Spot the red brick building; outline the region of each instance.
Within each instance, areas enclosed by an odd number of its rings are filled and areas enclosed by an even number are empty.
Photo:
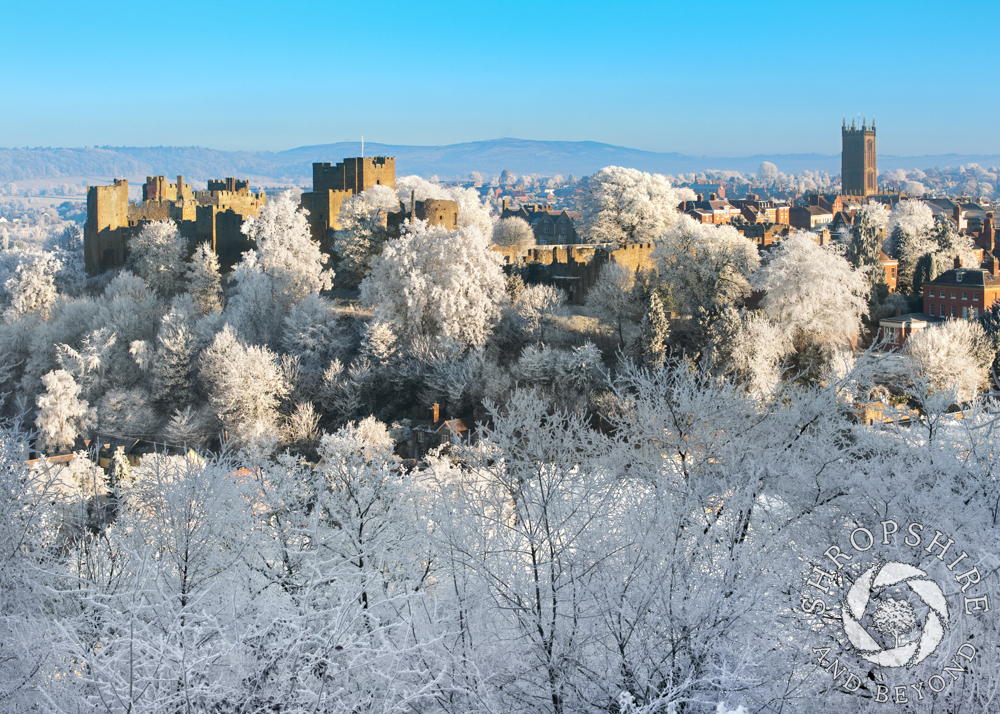
[[[995,302],[1000,299],[1000,261],[992,260],[992,270],[967,269],[959,267],[946,271],[923,287],[924,312],[929,316],[945,318],[978,317]]]

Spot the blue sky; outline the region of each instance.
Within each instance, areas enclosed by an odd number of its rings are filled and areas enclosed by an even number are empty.
[[[851,2],[505,2],[255,2],[61,2],[8,0],[2,12],[0,146],[197,145],[221,149],[274,150],[360,138],[395,144],[443,144],[511,136],[530,139],[599,141],[642,149],[714,156],[742,156],[760,153],[839,153],[841,118],[863,114],[877,119],[880,153],[910,155],[933,153],[1000,153],[1000,98],[991,88],[998,67],[992,33],[1000,17],[997,3]]]

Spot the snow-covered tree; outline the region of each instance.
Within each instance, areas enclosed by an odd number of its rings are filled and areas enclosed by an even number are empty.
[[[663,175],[646,173],[633,169],[610,166],[581,181],[582,192],[580,232],[592,242],[615,242],[624,243],[651,242],[660,239],[663,234],[675,221],[678,215],[678,204],[683,200],[695,198],[690,189],[675,189]]]
[[[646,311],[641,323],[640,350],[643,363],[651,367],[661,367],[665,362],[667,355],[667,342],[669,335],[669,322],[660,296],[654,291],[650,291]]]
[[[310,293],[330,289],[333,283],[334,271],[323,268],[329,259],[312,239],[305,210],[300,208],[290,191],[286,191],[262,208],[258,216],[247,218],[241,229],[256,245],[254,252],[256,269],[269,276],[274,282],[275,297],[286,309]]]
[[[516,216],[502,219],[493,226],[492,239],[493,243],[502,246],[518,247],[523,250],[535,246],[535,239],[534,232],[529,224],[522,218]]]
[[[361,285],[361,300],[374,309],[378,319],[392,324],[395,333],[405,339],[446,337],[470,345],[483,344],[500,316],[502,305],[506,298],[501,255],[490,249],[488,239],[476,227],[464,228],[450,233],[441,228],[427,228],[418,226],[416,230],[388,244],[369,275]]]
[[[168,296],[180,289],[185,268],[186,244],[174,222],[169,220],[152,222],[144,226],[137,236],[129,241],[129,254],[127,265],[133,272],[145,280],[149,287],[160,296]]]
[[[217,256],[208,243],[203,241],[195,250],[188,264],[187,273],[188,291],[192,297],[198,314],[205,315],[222,310],[222,293],[220,268]]]
[[[386,213],[399,210],[399,201],[395,191],[388,186],[376,185],[358,194],[345,199],[341,207],[340,217],[341,229],[336,231],[334,249],[339,258],[338,270],[352,281],[359,282],[368,274],[374,261],[381,253],[387,240],[386,223]]]
[[[767,263],[753,275],[753,288],[765,292],[760,304],[763,313],[783,331],[786,337],[800,348],[808,341],[828,349],[847,348],[860,332],[862,316],[866,313],[870,287],[862,272],[853,269],[848,261],[820,247],[807,232],[796,232],[783,241]]]
[[[41,378],[45,391],[37,400],[38,412],[36,423],[38,427],[40,447],[49,453],[71,448],[78,437],[86,432],[94,423],[94,413],[87,401],[80,398],[81,389],[74,380],[72,375],[64,370],[54,370]]]

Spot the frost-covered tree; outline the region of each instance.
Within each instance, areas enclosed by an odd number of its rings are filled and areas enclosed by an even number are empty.
[[[63,268],[63,262],[55,254],[48,252],[32,253],[24,251],[24,256],[13,271],[13,275],[5,280],[4,287],[8,304],[3,313],[4,319],[11,323],[24,315],[35,315],[43,320],[47,320],[58,296],[56,277]]]
[[[643,317],[641,325],[640,347],[642,362],[651,367],[659,367],[663,365],[667,356],[667,341],[669,337],[669,321],[660,296],[654,291],[650,291],[646,313]]]
[[[598,278],[587,294],[586,304],[591,307],[599,318],[614,327],[618,334],[620,347],[625,345],[624,325],[640,319],[644,305],[641,283],[637,283],[635,273],[625,265],[614,262],[609,262],[602,266]]]
[[[501,255],[490,249],[488,240],[478,228],[470,227],[449,233],[443,229],[418,226],[416,230],[388,244],[369,275],[361,285],[361,301],[373,308],[378,319],[392,324],[395,333],[405,339],[446,337],[471,346],[484,343],[500,316],[502,305],[506,298]]]
[[[733,304],[749,294],[749,277],[760,263],[755,244],[729,226],[716,226],[699,224],[687,217],[682,217],[667,232],[651,256],[659,272],[660,280],[669,286],[671,295],[680,312],[694,315],[700,308],[710,312],[724,306]]]
[[[155,439],[160,419],[150,403],[149,393],[141,389],[122,390],[113,388],[106,391],[96,405],[97,427],[102,436],[129,439]]]
[[[580,231],[592,242],[613,242],[626,243],[658,241],[663,234],[677,219],[679,201],[695,198],[689,189],[675,189],[666,177],[658,174],[649,174],[633,169],[612,166],[582,180],[581,219]]]
[[[37,401],[38,411],[36,422],[39,432],[39,446],[50,453],[71,448],[78,437],[86,432],[94,423],[94,413],[87,401],[80,398],[81,389],[74,380],[72,375],[64,370],[54,370],[43,377],[42,382],[45,392],[39,396]]]
[[[778,182],[780,174],[775,164],[765,161],[759,166],[757,173],[757,178],[763,185],[768,186],[774,185]]]
[[[952,268],[957,258],[961,266],[968,268],[977,268],[979,264],[976,254],[976,246],[971,236],[957,233],[951,220],[946,217],[938,217],[935,221],[931,235],[931,239],[937,246],[934,256],[939,272]]]
[[[458,208],[458,227],[477,227],[486,237],[491,235],[493,220],[489,207],[485,206],[475,189],[452,186],[442,186],[417,176],[405,176],[397,179],[396,186],[399,199],[405,211],[410,211],[411,198],[415,195],[416,200],[439,199],[456,201]]]
[[[287,309],[310,293],[330,289],[334,278],[333,271],[324,267],[329,258],[312,239],[305,211],[299,207],[290,191],[285,191],[263,208],[257,217],[248,217],[240,230],[257,245],[252,253],[255,257],[255,267],[273,280],[275,299]],[[244,262],[248,260],[245,253]]]
[[[151,359],[152,391],[153,399],[162,407],[172,409],[182,409],[195,399],[196,343],[193,331],[191,311],[195,308],[193,301],[185,297],[175,300],[169,312],[163,317],[157,334],[155,351]]]
[[[882,204],[871,203],[862,207],[855,217],[850,243],[847,249],[847,259],[855,268],[866,269],[873,284],[884,281],[884,274],[881,270],[879,262],[881,248],[884,238],[884,231],[889,219],[889,214],[887,210]]]
[[[530,225],[522,218],[515,216],[498,220],[493,228],[492,237],[493,243],[502,246],[517,247],[523,250],[535,246],[535,235]]]
[[[216,417],[235,442],[245,443],[277,433],[278,407],[288,392],[289,385],[276,355],[265,347],[243,345],[231,327],[226,326],[203,353],[200,362],[200,377],[209,395],[208,400]]]
[[[866,313],[870,285],[860,271],[854,270],[848,261],[820,247],[807,232],[796,232],[783,241],[767,263],[753,275],[753,287],[764,292],[760,305],[764,314],[779,327],[798,349],[810,342],[828,349],[847,348],[859,334],[862,316]]]
[[[168,296],[180,289],[185,267],[186,242],[182,237],[175,222],[169,220],[152,222],[144,226],[137,236],[129,241],[129,254],[127,265],[134,273],[145,280],[150,289],[161,296]]]
[[[889,238],[886,245],[888,254],[899,261],[897,276],[897,285],[900,292],[912,292],[914,272],[918,261],[925,255],[934,251],[937,247],[931,238],[934,225],[933,214],[927,205],[920,201],[906,200],[898,203],[891,211],[887,227]]]
[[[950,392],[958,399],[964,401],[973,398],[988,384],[989,369],[997,352],[980,324],[969,320],[947,320],[940,325],[932,325],[910,336],[907,340],[905,348],[908,364],[916,382],[923,378],[931,389],[937,392]]]
[[[222,293],[220,268],[217,256],[208,243],[203,241],[195,250],[188,264],[187,273],[187,279],[188,291],[192,297],[198,314],[205,315],[222,311]]]
[[[375,259],[381,254],[387,240],[386,221],[387,212],[399,210],[399,202],[396,192],[388,186],[376,185],[356,195],[348,197],[342,204],[339,218],[342,228],[336,231],[334,249],[339,258],[338,271],[354,283],[360,282],[369,272]]]

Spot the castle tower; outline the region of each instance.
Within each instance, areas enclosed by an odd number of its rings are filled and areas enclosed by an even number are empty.
[[[85,269],[92,274],[100,269],[124,264],[126,249],[124,232],[128,226],[128,179],[115,179],[111,186],[88,186],[87,203],[87,218],[84,229],[84,251]]]
[[[877,160],[875,142],[875,122],[869,127],[864,119],[861,127],[857,128],[853,119],[851,127],[847,127],[845,119],[842,128],[842,195],[867,196],[878,192],[877,179]]]

